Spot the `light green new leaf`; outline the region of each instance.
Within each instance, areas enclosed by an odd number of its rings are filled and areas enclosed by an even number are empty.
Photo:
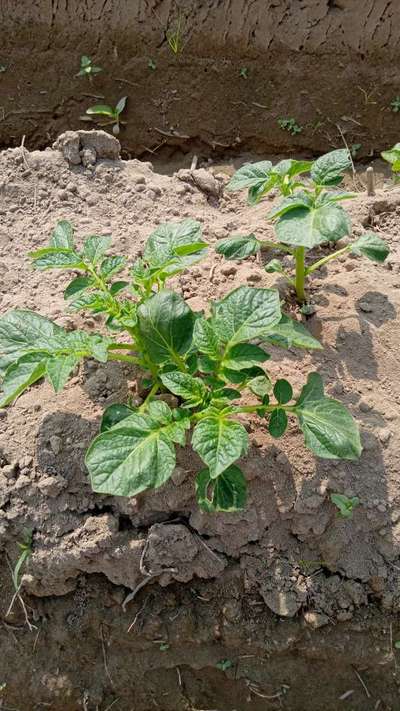
[[[69,221],[61,220],[57,224],[53,231],[50,243],[50,246],[59,248],[70,249],[74,249],[74,230],[72,225]]]
[[[283,177],[287,175],[291,177],[304,173],[309,172],[313,164],[312,161],[300,161],[293,159],[286,159],[277,163],[273,168],[273,172]]]
[[[246,368],[250,368],[259,363],[264,362],[270,358],[269,354],[264,351],[263,349],[256,345],[249,343],[241,343],[233,346],[227,351],[223,361],[223,366],[233,370],[242,370]]]
[[[235,191],[250,187],[263,185],[268,180],[270,172],[272,168],[272,163],[269,161],[262,161],[251,164],[247,164],[243,166],[237,171],[235,173],[227,184],[226,189],[230,191]]]
[[[259,252],[261,247],[260,242],[256,239],[254,234],[248,235],[238,235],[218,241],[216,248],[216,252],[224,255],[225,258],[229,260],[244,259]]]
[[[261,337],[266,333],[268,329],[279,322],[281,318],[280,299],[277,290],[256,288],[242,286],[230,292],[223,300],[213,303],[213,314],[212,323],[219,338],[222,342],[232,345]]]
[[[57,393],[64,387],[70,376],[81,359],[75,355],[60,355],[54,357],[48,358],[46,362],[46,374],[56,393]]]
[[[359,457],[362,450],[358,426],[348,410],[340,402],[323,396],[323,389],[322,380],[316,372],[309,375],[307,384],[304,388],[296,404],[296,412],[305,440],[305,444],[318,456],[323,458],[355,460]]]
[[[283,314],[280,322],[272,327],[268,331],[263,337],[263,341],[279,347],[289,348],[293,347],[314,350],[321,350],[322,346],[299,321],[293,319]]]
[[[33,267],[42,270],[57,268],[61,268],[80,269],[84,268],[81,256],[77,253],[69,248],[51,247],[43,248],[30,253],[29,254],[33,261]]]
[[[193,343],[200,352],[208,356],[212,359],[218,360],[220,351],[220,342],[211,322],[203,318],[197,318],[194,325],[193,338]]]
[[[304,208],[295,208],[284,214],[279,218],[276,224],[276,232],[278,240],[284,244],[309,249],[328,241],[336,241],[349,234],[351,230],[351,220],[341,206],[328,204],[320,207]]]
[[[218,512],[233,512],[241,510],[245,508],[247,499],[247,487],[246,480],[241,470],[233,464],[215,479],[211,477],[208,469],[205,469],[198,473],[195,484],[196,488],[196,496],[199,507],[204,511],[209,513]]]
[[[246,453],[248,446],[248,435],[246,430],[241,424],[230,419],[222,413],[216,412],[203,419],[195,426],[192,437],[192,446],[209,468],[211,478],[215,478],[239,458]]]
[[[86,114],[91,115],[105,115],[114,118],[115,116],[115,111],[112,106],[106,105],[95,105],[90,107],[86,110]]]
[[[196,244],[204,244],[201,238],[202,234],[202,228],[200,223],[192,219],[188,219],[181,222],[172,222],[159,225],[147,240],[143,256],[146,261],[153,267],[163,268],[163,271],[170,276],[188,267],[203,258],[207,251],[202,247],[194,253],[183,255],[178,254],[177,249],[185,246]]]
[[[134,496],[149,488],[157,488],[163,484],[170,478],[175,466],[175,449],[170,437],[165,432],[167,426],[161,425],[150,416],[146,415],[133,414],[117,424],[111,429],[100,434],[93,442],[89,448],[85,460],[90,476],[92,488],[95,492],[121,496]]]
[[[192,408],[202,403],[207,393],[207,389],[201,379],[193,377],[185,373],[174,371],[159,376],[164,386],[171,392],[186,401]]]
[[[326,186],[333,186],[337,185],[341,182],[344,172],[352,166],[352,162],[350,152],[346,149],[339,149],[330,152],[320,157],[313,163],[311,171],[311,178],[316,184]]]
[[[383,263],[388,255],[390,251],[388,246],[378,235],[372,232],[366,232],[358,238],[355,242],[351,244],[351,252],[360,256],[365,256],[374,262]]]
[[[84,260],[88,261],[93,265],[97,264],[111,245],[113,239],[109,236],[100,236],[94,235],[87,238],[84,243],[82,256]]]
[[[45,372],[45,361],[43,355],[35,353],[23,356],[8,367],[1,385],[0,396],[0,407],[4,407],[17,399],[18,396],[34,383],[44,376]]]
[[[397,143],[389,150],[381,152],[381,155],[383,159],[389,162],[392,166],[395,164],[400,162],[400,143]]]
[[[271,259],[265,266],[265,271],[268,273],[283,273],[283,267],[279,259]]]
[[[155,363],[160,364],[167,362],[176,362],[178,357],[187,353],[192,343],[194,320],[194,314],[180,295],[168,290],[163,290],[139,306],[137,313],[140,338],[149,355]]]

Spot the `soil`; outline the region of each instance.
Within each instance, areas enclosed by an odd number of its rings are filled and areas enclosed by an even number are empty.
[[[96,430],[103,407],[135,393],[137,372],[129,366],[88,362],[56,398],[48,384],[41,383],[23,395],[12,408],[0,411],[0,548],[2,552],[0,640],[0,708],[5,710],[120,711],[237,711],[282,708],[289,711],[398,710],[400,681],[395,643],[400,637],[400,469],[398,437],[400,411],[399,342],[400,269],[399,262],[400,189],[378,189],[375,198],[361,193],[349,204],[355,236],[367,227],[379,232],[392,248],[385,266],[352,257],[316,273],[309,290],[317,312],[304,322],[325,348],[320,352],[273,349],[270,369],[274,377],[285,376],[299,389],[312,368],[321,372],[328,392],[347,405],[360,423],[364,448],[360,462],[318,461],[305,449],[296,427],[274,443],[256,420],[249,419],[250,455],[241,463],[249,484],[249,506],[239,514],[201,514],[194,499],[193,479],[200,462],[189,450],[181,449],[177,468],[167,485],[131,500],[91,493],[83,460],[86,447]],[[274,235],[264,216],[275,198],[249,208],[244,195],[223,192],[231,164],[166,175],[156,173],[149,162],[119,159],[116,139],[104,134],[69,134],[59,139],[54,149],[29,152],[22,147],[3,151],[0,166],[0,313],[14,306],[36,310],[68,328],[102,329],[97,317],[67,313],[62,295],[70,274],[31,271],[27,252],[46,244],[58,219],[70,219],[80,239],[91,233],[112,233],[115,252],[134,258],[157,223],[191,217],[202,222],[204,237],[211,245],[232,233],[253,233],[266,240]],[[239,284],[278,286],[292,315],[302,319],[280,278],[266,272],[254,258],[241,263],[222,261],[211,248],[208,257],[175,283],[195,311]],[[27,528],[33,530],[33,551],[24,568],[22,596],[6,614],[13,596],[11,571]],[[333,491],[359,497],[360,503],[350,519],[339,519],[329,497]]]
[[[201,0],[148,0],[142,1],[76,0],[4,0],[0,5],[0,146],[17,146],[25,135],[29,148],[47,147],[63,130],[85,127],[80,118],[89,106],[103,103],[115,105],[122,96],[129,96],[121,136],[126,156],[152,155],[153,150],[170,155],[178,148],[207,155],[216,150],[321,152],[343,145],[343,134],[350,145],[357,147],[357,156],[369,156],[398,141],[398,114],[390,106],[399,93],[398,77],[400,17],[397,0]],[[87,55],[104,70],[92,80],[77,76],[81,55]],[[280,127],[277,120],[292,118],[302,131],[294,135]],[[176,31],[180,23],[180,49],[175,55],[166,38]]]

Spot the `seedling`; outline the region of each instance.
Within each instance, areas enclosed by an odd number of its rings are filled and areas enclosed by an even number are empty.
[[[298,302],[302,304],[306,301],[305,282],[308,276],[334,259],[350,254],[367,257],[374,262],[383,263],[389,253],[386,243],[375,233],[367,232],[351,243],[307,266],[305,262],[306,253],[316,247],[330,242],[334,243],[351,233],[351,222],[347,212],[337,203],[355,197],[351,192],[332,190],[342,182],[343,174],[352,164],[348,149],[339,149],[324,155],[313,162],[289,159],[281,161],[274,167],[269,160],[245,165],[234,174],[227,186],[227,190],[234,191],[248,188],[248,203],[255,204],[274,188],[284,199],[268,213],[267,217],[274,222],[277,241],[258,240],[255,235],[236,235],[218,242],[216,251],[229,259],[243,259],[265,249],[275,249],[291,256],[295,263],[295,276],[286,273],[279,259],[273,259],[264,267],[268,273],[280,273],[295,289]],[[307,173],[311,176],[307,179],[303,176]]]
[[[393,177],[395,183],[399,182],[400,178],[400,143],[396,143],[390,150],[384,151],[381,153],[381,157],[385,160],[390,163]]]
[[[6,65],[0,64],[0,73],[4,73],[7,69]]]
[[[394,646],[396,649],[400,649],[400,640],[398,640],[394,642]]]
[[[242,67],[239,72],[239,76],[242,78],[247,79],[248,77],[248,68],[246,67]]]
[[[298,124],[294,118],[280,118],[276,121],[281,129],[289,132],[293,137],[303,131],[303,127]]]
[[[167,651],[171,648],[170,647],[169,643],[162,642],[161,644],[160,642],[159,650],[163,652]]]
[[[150,70],[155,71],[157,66],[155,62],[150,58],[148,61],[148,66]]]
[[[226,671],[234,666],[234,663],[229,659],[224,659],[216,663],[216,668],[222,671]]]
[[[21,573],[24,566],[32,553],[32,532],[28,530],[22,543],[17,543],[18,546],[21,552],[19,556],[12,572],[12,579],[15,591],[18,595],[21,587]]]
[[[396,113],[400,111],[400,96],[396,96],[392,101],[390,105],[392,110],[392,111]]]
[[[95,75],[101,72],[102,68],[92,64],[91,58],[83,54],[80,61],[80,68],[79,72],[74,76],[78,77],[83,76],[88,76],[90,80],[94,74]]]
[[[343,518],[351,518],[353,514],[354,509],[359,505],[360,501],[358,497],[352,497],[350,498],[346,496],[341,494],[337,494],[333,493],[330,497],[331,501],[338,509],[338,513],[337,515]]]
[[[147,395],[140,405],[117,403],[105,408],[100,427],[100,433],[90,445],[85,460],[94,492],[134,497],[147,489],[161,487],[171,476],[175,467],[175,445],[185,446],[190,432],[192,447],[206,465],[197,475],[195,485],[198,504],[205,512],[236,511],[246,506],[246,478],[235,462],[247,453],[249,442],[248,433],[241,420],[252,414],[274,439],[286,432],[289,417],[296,417],[306,445],[320,458],[356,460],[362,452],[358,427],[347,409],[339,402],[325,396],[320,374],[311,372],[298,397],[287,380],[279,379],[273,384],[264,364],[270,357],[264,345],[320,349],[320,345],[301,324],[282,314],[277,290],[240,286],[218,301],[210,303],[209,315],[192,311],[181,295],[168,289],[165,282],[205,257],[207,244],[203,241],[200,223],[190,219],[181,222],[160,225],[149,237],[142,256],[131,265],[128,279],[117,278],[128,266],[122,256],[105,256],[112,242],[109,236],[88,236],[80,250],[75,243],[73,226],[67,221],[58,222],[49,246],[31,253],[34,269],[69,269],[79,272],[65,289],[64,296],[72,310],[82,309],[104,314],[108,335],[65,330],[49,319],[27,310],[12,310],[0,318],[0,370],[3,379],[0,407],[4,407],[16,400],[25,390],[44,377],[58,393],[84,358],[91,358],[99,362],[118,361],[130,364],[146,376]],[[170,392],[178,398],[178,407],[172,408],[157,395]],[[119,332],[125,332],[127,340],[116,339]]]
[[[356,143],[355,144],[351,144],[350,149],[351,155],[353,159],[355,159],[362,146],[362,144]]]
[[[109,119],[103,123],[99,123],[100,126],[104,126],[112,124],[113,126],[112,130],[114,135],[118,135],[120,131],[120,125],[127,123],[120,120],[120,115],[125,108],[127,99],[126,95],[120,99],[114,108],[108,105],[97,105],[90,107],[86,110],[86,114],[91,117],[94,116],[101,116],[106,117]]]
[[[165,34],[168,44],[172,52],[176,55],[182,50],[182,13],[180,12],[178,16],[176,27],[173,29],[168,29]]]

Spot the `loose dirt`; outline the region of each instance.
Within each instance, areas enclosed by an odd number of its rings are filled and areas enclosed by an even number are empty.
[[[283,708],[289,711],[394,710],[399,708],[396,640],[400,638],[400,516],[398,427],[400,413],[399,332],[400,278],[399,255],[400,189],[379,190],[373,199],[361,194],[349,204],[355,236],[368,226],[382,235],[392,249],[384,267],[355,257],[333,263],[313,277],[310,290],[317,312],[304,323],[325,347],[320,353],[273,349],[270,369],[274,377],[287,377],[299,390],[312,368],[322,374],[329,393],[347,405],[361,425],[364,451],[359,463],[316,460],[304,447],[296,427],[274,443],[256,419],[247,421],[252,447],[242,464],[249,483],[249,503],[243,513],[219,515],[202,514],[195,503],[193,480],[200,463],[190,451],[182,449],[173,478],[160,489],[129,500],[92,494],[83,460],[86,447],[97,430],[102,408],[135,392],[137,372],[126,366],[88,362],[56,398],[47,383],[35,386],[0,416],[0,547],[2,551],[0,641],[0,709],[69,711],[88,710],[235,711]],[[156,224],[190,217],[201,221],[210,256],[175,282],[195,311],[239,284],[277,286],[287,298],[286,286],[254,259],[241,263],[223,261],[213,253],[214,242],[233,233],[251,233],[268,240],[274,233],[264,217],[273,200],[249,208],[243,195],[223,192],[230,166],[161,176],[147,162],[119,160],[112,137],[93,140],[82,134],[58,140],[57,149],[29,152],[20,147],[2,152],[0,167],[0,312],[16,307],[34,309],[68,328],[102,329],[97,317],[67,314],[63,294],[68,274],[32,271],[26,253],[46,244],[58,219],[70,219],[80,239],[90,234],[112,233],[114,252],[136,257]],[[13,592],[9,565],[15,564],[25,529],[33,529],[33,553],[24,569],[23,596],[32,630],[28,629],[19,600],[5,617]],[[360,505],[349,520],[340,519],[329,499],[332,491],[360,497]],[[289,296],[286,309],[301,318]],[[133,599],[122,603],[136,589]]]

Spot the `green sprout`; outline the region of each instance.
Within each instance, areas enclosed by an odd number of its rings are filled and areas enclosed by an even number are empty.
[[[248,77],[248,71],[249,71],[247,67],[242,67],[239,72],[239,76],[245,79],[249,78]]]
[[[396,113],[400,111],[400,96],[395,96],[390,105],[391,106],[391,110]]]
[[[83,76],[87,76],[91,79],[93,75],[100,73],[102,70],[102,68],[92,64],[91,58],[83,54],[80,61],[80,68],[79,72],[74,76],[78,77]]]
[[[234,664],[232,660],[228,659],[223,659],[216,663],[216,668],[222,671],[226,671],[234,666]]]
[[[293,136],[302,132],[303,127],[298,124],[294,118],[278,118],[277,122],[280,128],[288,132]]]
[[[354,510],[360,503],[359,497],[352,497],[350,498],[345,495],[332,493],[330,497],[331,501],[338,509],[338,514],[336,514],[342,518],[351,518]]]
[[[113,126],[112,130],[114,135],[118,135],[120,131],[120,125],[127,123],[120,120],[120,115],[125,108],[127,99],[126,95],[120,99],[114,108],[108,105],[97,105],[89,107],[86,111],[86,113],[89,117],[96,116],[101,116],[106,117],[110,119],[98,125],[103,126],[112,124]]]
[[[168,29],[165,34],[168,44],[171,50],[175,55],[179,54],[182,49],[182,13],[179,13],[177,23],[175,29]]]
[[[157,66],[155,62],[151,57],[148,61],[148,68],[153,71],[155,71]]]
[[[17,543],[18,546],[21,552],[17,560],[12,572],[12,580],[14,587],[16,593],[18,594],[20,590],[21,586],[21,573],[24,566],[32,553],[32,531],[28,531],[22,543]]]

